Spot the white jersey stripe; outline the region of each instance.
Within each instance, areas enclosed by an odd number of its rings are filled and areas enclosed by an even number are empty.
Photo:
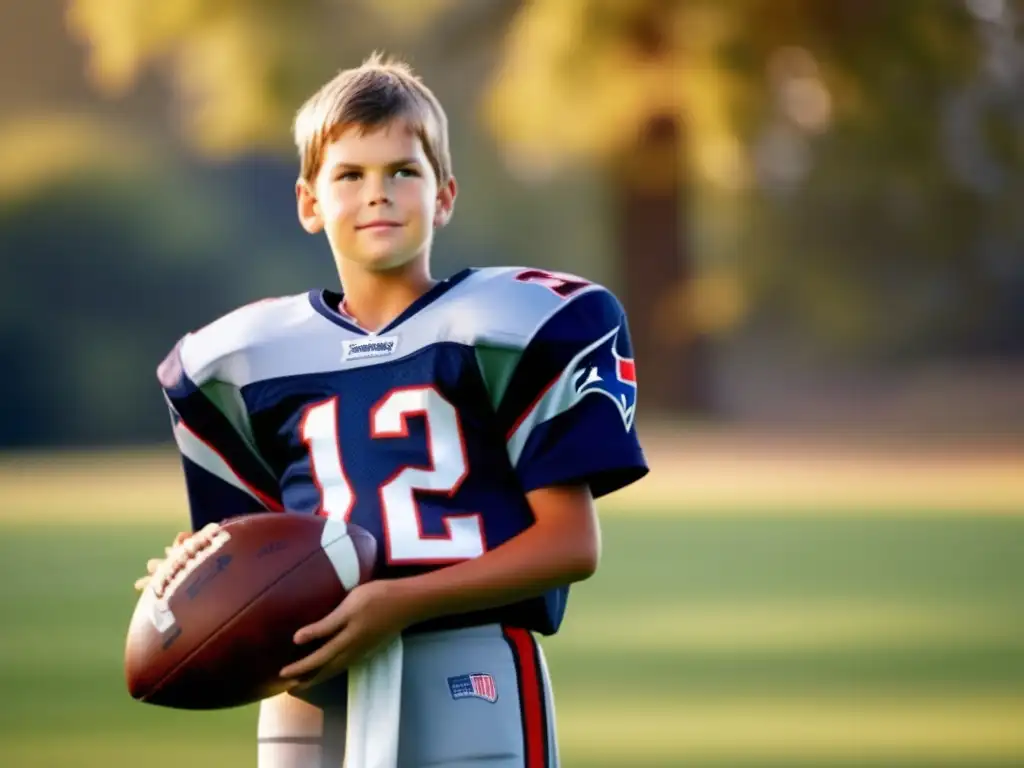
[[[512,466],[516,467],[531,434],[537,426],[567,411],[575,405],[579,400],[573,375],[582,360],[588,355],[618,333],[620,328],[616,327],[582,350],[574,357],[547,391],[521,419],[516,429],[507,439],[508,454]]]
[[[394,343],[390,355],[345,357],[345,342],[374,340],[377,336],[340,327],[322,316],[316,308],[317,292],[258,302],[239,309],[186,336],[181,345],[181,360],[186,375],[200,389],[213,380],[240,389],[257,382],[284,377],[335,372],[393,362],[442,342],[516,350],[524,349],[538,328],[570,302],[591,291],[603,290],[598,285],[587,285],[568,299],[560,296],[542,283],[517,281],[513,278],[525,268],[484,268],[473,273],[405,321],[387,330],[385,336]]]
[[[275,511],[280,507],[248,485],[215,450],[202,440],[182,421],[178,421],[173,428],[174,438],[182,455],[216,477],[250,496],[265,506],[268,510]]]

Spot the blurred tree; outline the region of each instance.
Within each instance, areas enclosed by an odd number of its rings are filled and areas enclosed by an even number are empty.
[[[410,35],[429,29],[442,48],[464,49],[485,39],[500,39],[515,12],[524,18],[514,21],[508,64],[522,57],[540,66],[540,81],[548,74],[557,83],[563,50],[544,49],[533,36],[557,29],[580,29],[585,46],[570,67],[589,82],[612,84],[613,94],[596,87],[590,96],[602,97],[606,118],[617,114],[619,123],[640,120],[643,133],[634,141],[636,156],[615,158],[619,246],[625,260],[618,277],[632,322],[637,358],[655,361],[645,376],[645,399],[656,408],[706,405],[706,388],[699,384],[704,369],[694,353],[701,340],[668,305],[690,275],[679,225],[682,203],[681,129],[672,88],[674,40],[666,33],[672,2],[611,3],[592,20],[586,3],[575,0],[521,6],[519,2],[456,3],[451,0],[392,0],[387,3],[348,3],[344,20],[329,3],[306,0],[295,3],[225,1],[214,8],[204,3],[173,0],[72,0],[69,6],[69,26],[92,43],[91,72],[98,86],[111,93],[126,89],[149,63],[168,62],[184,98],[191,103],[191,133],[200,148],[213,152],[284,144],[294,106],[315,80],[309,73],[329,70],[329,60],[345,40],[327,46],[324,31],[345,33],[377,13]],[[499,80],[494,108],[500,112],[509,86],[515,92],[506,106],[510,118],[492,121],[499,136],[519,145],[517,119],[545,112],[545,97],[561,98],[529,79],[520,83]],[[586,151],[605,152],[609,145],[572,146],[553,141],[550,149],[575,157]],[[576,93],[570,101],[586,106],[587,94]],[[585,135],[588,113],[576,118]],[[643,88],[637,89],[630,75],[643,77]],[[542,55],[522,56],[522,46]],[[643,98],[618,99],[638,92]]]
[[[0,447],[114,444],[166,439],[168,422],[154,374],[158,361],[182,334],[257,296],[295,292],[322,282],[332,272],[326,260],[312,257],[316,245],[296,227],[281,225],[294,214],[279,202],[269,212],[258,208],[247,167],[207,168],[157,152],[151,137],[100,119],[51,114],[0,125],[0,344],[0,366],[6,373],[0,385]],[[284,202],[290,202],[291,164],[269,164],[260,173],[274,177]]]
[[[322,75],[335,69],[338,50],[363,51],[383,24],[408,40],[426,41],[454,67],[469,47],[499,43],[500,60],[482,102],[487,122],[521,169],[548,172],[580,162],[605,169],[615,207],[620,286],[634,329],[649,404],[674,409],[705,409],[711,401],[706,372],[708,339],[743,322],[763,324],[790,319],[849,352],[868,348],[900,354],[909,346],[979,327],[971,313],[1004,288],[977,266],[976,247],[996,230],[1010,232],[991,247],[1006,279],[1005,255],[1023,238],[1018,217],[986,214],[993,206],[944,145],[943,110],[978,58],[979,39],[969,13],[1010,13],[1010,3],[859,0],[553,0],[473,2],[404,0],[350,2],[249,0],[69,0],[69,24],[92,47],[91,71],[99,87],[114,91],[128,87],[151,64],[165,64],[178,84],[193,139],[208,152],[232,152],[257,146],[286,147],[293,106]],[[731,248],[698,248],[694,245],[711,224],[694,217],[697,192],[728,195],[717,236]],[[997,210],[1013,197],[1014,184],[1002,184]],[[1003,161],[1019,172],[1020,157]]]
[[[684,149],[708,130],[727,134],[722,108],[693,102],[719,99],[722,69],[711,65],[721,38],[722,15],[700,3],[682,3],[671,0],[598,1],[590,0],[542,0],[524,5],[508,31],[503,59],[486,102],[488,122],[497,136],[515,149],[516,162],[553,169],[597,159],[606,169],[613,202],[615,241],[618,258],[617,283],[630,320],[636,356],[642,369],[645,402],[661,410],[708,412],[712,406],[705,329],[698,327],[691,290],[695,284],[689,211],[689,159]]]
[[[761,7],[751,23],[762,32],[748,37],[735,53],[761,67],[764,93],[745,97],[751,119],[745,131],[751,149],[756,195],[747,195],[743,206],[749,225],[739,239],[749,256],[747,274],[758,295],[757,321],[788,325],[791,333],[832,352],[833,361],[902,361],[941,356],[1011,352],[1004,339],[1024,329],[1020,305],[1024,292],[1024,226],[1007,212],[1024,191],[1024,49],[1004,39],[998,67],[1007,75],[998,108],[972,114],[979,131],[962,131],[963,96],[992,91],[987,82],[986,47],[973,17],[978,12],[993,17],[985,24],[1014,29],[1024,5],[1003,0],[868,2],[850,0],[816,3],[788,0]],[[995,184],[978,184],[979,173],[964,173],[966,156],[975,160],[975,172],[998,169]]]

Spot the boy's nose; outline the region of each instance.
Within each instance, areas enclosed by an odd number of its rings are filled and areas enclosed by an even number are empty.
[[[381,179],[375,179],[371,177],[367,179],[365,189],[368,204],[372,205],[385,204],[390,202],[390,196],[386,181]]]

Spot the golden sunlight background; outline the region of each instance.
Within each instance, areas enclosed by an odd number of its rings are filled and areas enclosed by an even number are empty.
[[[574,272],[612,287],[629,313],[640,377],[640,430],[653,474],[602,504],[605,556],[597,577],[575,589],[564,631],[544,644],[555,681],[565,766],[934,766],[976,768],[1024,764],[1024,216],[1024,4],[1015,0],[477,0],[41,0],[0,5],[0,573],[0,766],[245,765],[254,762],[253,710],[195,714],[148,709],[127,697],[121,665],[134,576],[186,520],[184,493],[153,369],[180,334],[250,300],[336,283],[327,249],[296,226],[292,193],[297,166],[289,137],[294,110],[321,81],[379,49],[407,58],[447,105],[460,194],[453,223],[438,238],[434,270],[442,276],[468,265],[520,264]]]

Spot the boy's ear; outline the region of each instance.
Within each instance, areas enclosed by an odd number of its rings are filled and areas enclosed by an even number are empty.
[[[306,231],[311,234],[317,234],[323,229],[324,223],[320,213],[320,208],[312,185],[300,178],[296,183],[297,213],[301,224]]]
[[[457,184],[455,178],[451,177],[447,183],[439,188],[436,203],[433,223],[436,228],[440,228],[447,224],[451,217],[453,212],[454,204],[457,193]]]

